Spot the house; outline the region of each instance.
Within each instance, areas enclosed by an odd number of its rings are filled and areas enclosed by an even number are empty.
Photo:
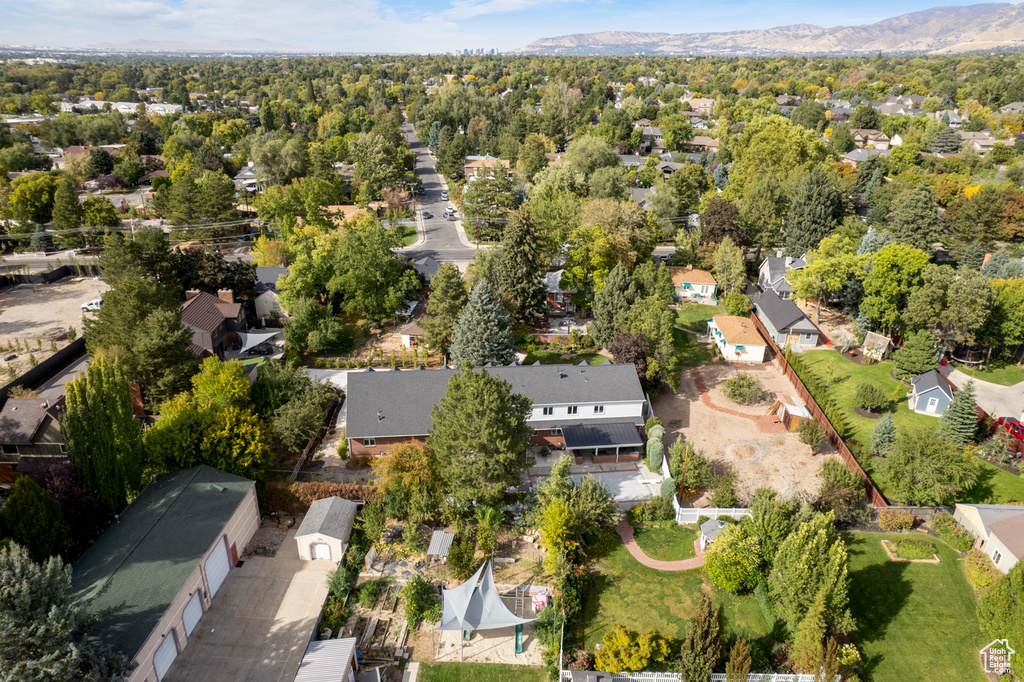
[[[960,130],[956,132],[963,142],[970,143],[977,151],[982,153],[990,151],[994,148],[996,141],[991,132],[969,132]]]
[[[1019,560],[1024,559],[1024,506],[1011,505],[965,504],[957,503],[954,512],[954,518],[972,533],[975,538],[974,548],[984,551],[1002,573],[1006,574]]]
[[[546,287],[546,298],[548,309],[551,314],[558,315],[573,314],[576,310],[576,306],[571,297],[576,293],[576,290],[563,289],[561,285],[561,280],[565,270],[558,270],[558,271],[546,273],[543,277]]]
[[[745,362],[749,364],[764,362],[767,344],[750,319],[746,317],[727,315],[715,315],[708,324],[709,337],[716,343],[722,355],[723,359],[729,362]]]
[[[156,477],[75,564],[72,583],[72,599],[85,603],[90,613],[105,614],[90,634],[100,643],[136,662],[135,670],[125,678],[126,682],[149,682],[162,679],[180,652],[187,646],[201,618],[223,586],[232,566],[237,562],[261,522],[254,481],[201,465]]]
[[[911,379],[911,390],[908,396],[908,405],[911,410],[919,414],[925,414],[938,417],[942,414],[952,400],[953,396],[953,389],[947,380],[936,370],[932,370]]]
[[[806,257],[797,258],[786,256],[777,256],[775,257],[767,257],[760,265],[758,271],[758,287],[763,291],[774,291],[781,299],[792,299],[793,291],[787,278],[788,271],[806,268]]]
[[[423,340],[427,332],[419,323],[424,318],[421,316],[411,320],[402,326],[397,332],[400,337],[403,347],[410,348],[423,344]]]
[[[283,267],[256,266],[255,298],[254,305],[257,318],[264,320],[269,317],[275,319],[286,315],[279,303],[278,284],[282,278],[290,274],[290,269]]]
[[[934,115],[936,119],[947,124],[951,128],[955,130],[959,129],[963,123],[963,119],[956,110],[949,109],[947,110],[937,111]]]
[[[870,129],[850,128],[850,132],[857,147],[878,149],[883,150],[889,149],[891,145],[891,139],[884,133],[874,129]]]
[[[632,154],[618,154],[627,172],[633,170],[638,170],[644,166],[645,160],[638,155]]]
[[[859,163],[875,156],[879,156],[888,157],[890,152],[886,149],[870,148],[856,148],[841,156],[841,160],[856,169]],[[894,146],[897,144],[893,142]]]
[[[66,457],[66,454],[60,428],[59,417],[64,405],[64,399],[62,395],[56,399],[40,397],[16,399],[8,398],[0,411],[0,465],[16,465],[30,458]]]
[[[594,462],[638,461],[643,440],[641,432],[649,410],[633,364],[572,365],[566,364],[538,365],[516,365],[479,368],[473,371],[486,371],[510,383],[514,391],[533,400],[532,412],[526,420],[534,430],[531,446],[566,450],[581,458],[585,454],[594,455]],[[373,456],[386,454],[397,444],[411,440],[424,442],[431,427],[431,410],[442,398],[449,380],[456,370],[442,367],[436,370],[390,371],[368,371],[349,374],[347,390],[347,436],[351,456]]]
[[[630,190],[630,196],[631,200],[640,205],[645,211],[653,209],[653,204],[650,199],[656,194],[656,188],[638,187],[632,187]]]
[[[464,165],[464,174],[467,182],[472,181],[487,169],[503,169],[507,177],[511,175],[511,164],[509,160],[501,159],[488,155],[483,156],[467,156]]]
[[[1018,102],[1013,102],[1003,106],[998,109],[999,113],[1006,114],[1024,114],[1024,102]]]
[[[342,560],[347,549],[349,539],[358,510],[358,506],[356,502],[338,497],[331,497],[317,500],[312,503],[295,534],[300,560],[327,560],[337,563]]]
[[[238,334],[244,327],[244,314],[241,304],[235,302],[232,290],[219,290],[217,296],[196,290],[188,290],[186,294],[186,299],[180,309],[181,324],[193,332],[192,350],[201,356],[208,354],[222,357],[227,345],[239,340]]]
[[[685,267],[675,266],[668,267],[672,283],[677,295],[680,299],[688,299],[702,301],[717,302],[716,295],[717,282],[712,274],[706,270],[696,269],[689,265]]]
[[[356,649],[357,639],[353,637],[309,641],[293,682],[356,682],[355,673],[359,667]]]
[[[642,130],[642,141],[641,145],[644,149],[650,151],[661,150],[665,149],[663,133],[660,127],[646,126]]]
[[[432,278],[437,272],[440,266],[439,262],[429,256],[412,261],[412,267],[424,280],[428,286],[431,282]]]
[[[866,334],[862,347],[863,356],[879,362],[885,359],[894,347],[890,338],[870,331]]]
[[[701,553],[705,551],[708,545],[715,541],[729,524],[722,519],[710,519],[703,523],[700,527],[701,534],[699,540],[700,541]]]
[[[705,116],[712,114],[715,104],[715,100],[710,98],[692,98],[687,100],[686,100],[684,95],[681,99],[682,102],[689,101],[691,108],[691,110]]]
[[[719,145],[719,140],[708,136],[698,135],[684,143],[689,150],[699,152],[717,152]]]
[[[244,190],[250,193],[261,193],[266,189],[267,182],[260,170],[256,167],[254,162],[249,161],[247,165],[240,170],[233,178],[234,184],[237,190]]]
[[[121,144],[112,144],[110,145],[95,146],[79,145],[72,145],[66,148],[62,158],[57,164],[60,169],[67,169],[67,164],[76,159],[87,157],[92,150],[102,149],[112,156],[116,154],[121,149],[127,145]]]
[[[657,169],[662,175],[663,179],[669,179],[673,173],[684,165],[684,164],[671,161],[663,161],[657,165]]]
[[[820,330],[796,305],[792,300],[784,300],[770,289],[760,294],[755,303],[757,316],[775,342],[782,348],[792,345],[813,347],[819,345]]]

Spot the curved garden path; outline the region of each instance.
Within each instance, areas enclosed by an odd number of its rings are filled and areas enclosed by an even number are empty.
[[[652,559],[639,547],[634,538],[634,532],[632,527],[626,519],[622,518],[615,528],[622,539],[626,548],[637,561],[646,566],[653,569],[667,571],[680,571],[701,567],[704,562],[704,557],[700,550],[698,538],[694,542],[697,556],[690,559],[675,561],[664,561]]]

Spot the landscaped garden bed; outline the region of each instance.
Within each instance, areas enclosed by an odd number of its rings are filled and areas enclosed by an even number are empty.
[[[919,563],[941,563],[935,552],[934,545],[929,541],[919,537],[908,536],[897,539],[882,540],[881,543],[891,561]]]

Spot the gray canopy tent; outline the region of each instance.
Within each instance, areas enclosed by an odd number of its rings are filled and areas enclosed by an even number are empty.
[[[238,332],[242,345],[238,352],[244,352],[256,347],[262,343],[267,342],[281,335],[280,331],[274,332]]]
[[[441,622],[434,630],[469,632],[475,630],[488,630],[515,626],[517,631],[517,643],[521,633],[523,624],[533,622],[536,618],[522,618],[516,615],[505,606],[494,582],[490,560],[486,560],[470,579],[458,586],[443,591],[443,605]]]

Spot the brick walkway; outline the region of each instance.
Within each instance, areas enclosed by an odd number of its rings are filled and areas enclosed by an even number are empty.
[[[642,564],[653,569],[667,571],[682,571],[701,567],[704,562],[704,557],[700,550],[699,543],[699,538],[694,540],[694,546],[697,556],[691,559],[675,561],[663,561],[653,559],[646,555],[635,541],[633,528],[624,517],[616,526],[616,530],[622,539],[626,548],[635,559]]]

